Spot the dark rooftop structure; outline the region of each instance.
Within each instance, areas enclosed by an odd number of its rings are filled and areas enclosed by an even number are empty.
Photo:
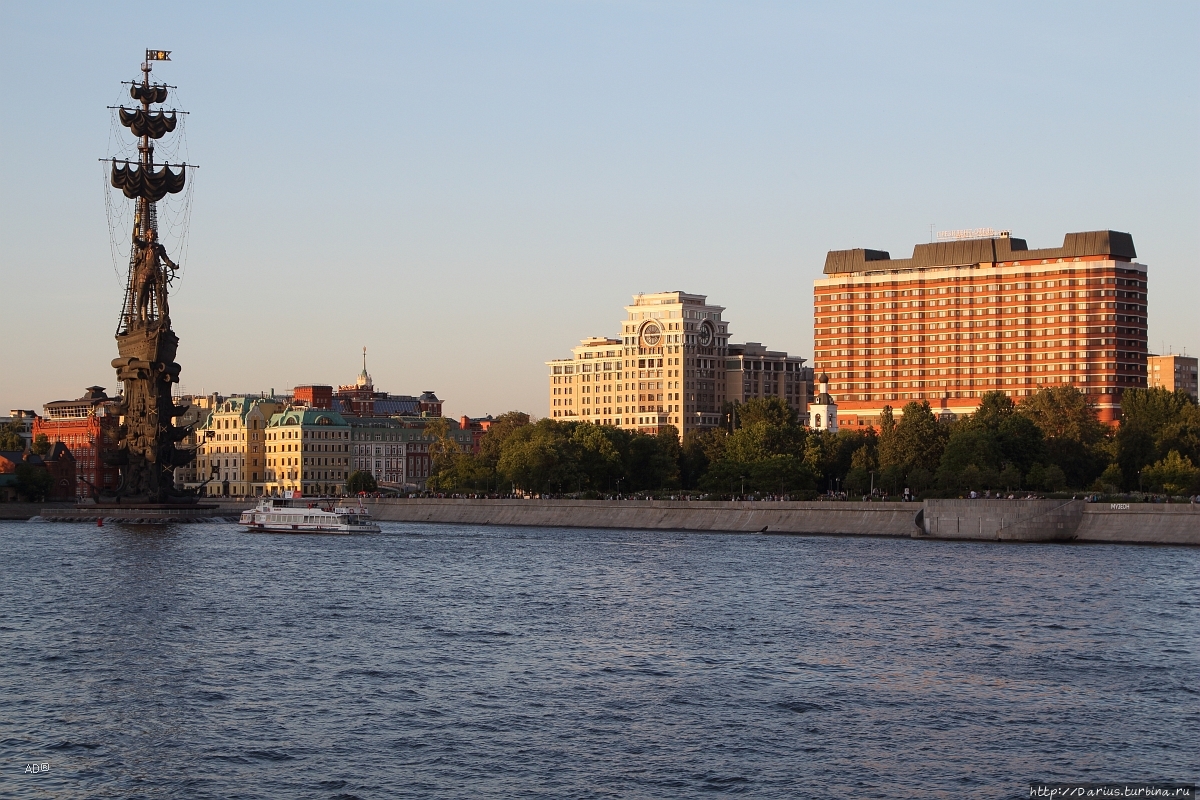
[[[1001,236],[919,244],[915,245],[912,258],[892,260],[888,251],[864,249],[828,251],[824,269],[825,274],[908,270],[971,265],[986,263],[1071,259],[1089,256],[1107,256],[1116,260],[1129,261],[1137,257],[1130,233],[1106,230],[1065,234],[1063,246],[1055,248],[1029,249],[1024,239]]]

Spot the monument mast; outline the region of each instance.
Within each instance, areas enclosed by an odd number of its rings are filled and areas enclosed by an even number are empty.
[[[137,162],[111,160],[111,185],[135,203],[129,269],[116,339],[120,356],[111,362],[125,388],[119,410],[124,420],[118,431],[119,441],[106,460],[121,467],[121,482],[113,499],[119,502],[179,503],[195,502],[193,494],[174,489],[174,469],[191,462],[196,452],[176,446],[190,431],[174,425],[172,419],[186,410],[174,404],[170,385],[178,381],[181,368],[175,361],[179,338],[172,332],[168,296],[177,267],[159,238],[156,204],[166,196],[184,190],[188,165],[155,165],[154,142],[176,129],[178,111],[151,108],[166,102],[171,86],[151,82],[152,61],[169,61],[170,51],[147,50],[140,81],[131,82],[130,95],[141,107],[117,109],[121,124],[139,139]]]

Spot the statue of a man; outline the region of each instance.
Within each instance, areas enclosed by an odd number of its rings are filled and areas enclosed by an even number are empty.
[[[150,229],[145,240],[135,240],[138,250],[138,254],[135,260],[133,290],[134,302],[134,316],[141,321],[148,321],[150,316],[150,308],[149,304],[152,293],[156,302],[158,318],[163,320],[169,316],[168,295],[168,287],[169,279],[160,265],[165,264],[173,273],[179,269],[167,254],[164,246],[157,241],[156,230]]]

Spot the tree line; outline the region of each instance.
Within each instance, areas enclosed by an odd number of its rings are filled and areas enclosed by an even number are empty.
[[[1001,392],[985,393],[975,414],[955,419],[937,414],[927,402],[910,402],[897,413],[885,406],[877,427],[846,426],[834,433],[807,429],[789,406],[778,398],[754,399],[735,409],[733,430],[717,429],[691,434],[681,443],[673,426],[652,435],[582,422],[534,421],[524,412],[510,412],[499,417],[483,437],[478,454],[462,453],[444,431],[435,441],[430,489],[449,492],[620,493],[686,490],[721,496],[761,493],[806,497],[829,491],[858,496],[873,491],[895,495],[907,488],[919,495],[958,495],[969,491],[1014,492],[1094,491],[1108,494],[1140,491],[1178,495],[1200,493],[1200,409],[1190,394],[1158,388],[1127,390],[1123,395],[1121,424],[1116,428],[1101,423],[1088,397],[1072,386],[1046,388],[1016,403]]]

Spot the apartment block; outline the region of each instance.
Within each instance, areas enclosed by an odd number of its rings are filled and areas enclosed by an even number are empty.
[[[758,342],[748,342],[744,344],[730,344],[725,362],[725,397],[727,402],[741,404],[755,398],[778,397],[784,400],[796,413],[799,419],[804,420],[807,414],[807,406],[811,399],[812,369],[803,366],[806,359],[779,351],[771,351]]]
[[[721,425],[721,408],[725,398],[725,362],[729,341],[728,323],[722,318],[725,308],[707,303],[707,296],[675,291],[634,295],[634,302],[626,307],[619,338],[595,337],[583,340],[572,352],[572,358],[548,361],[550,416],[562,420],[580,420],[654,434],[669,424],[681,434]]]
[[[1153,387],[1162,387],[1172,391],[1181,390],[1189,393],[1194,398],[1198,398],[1198,358],[1171,354],[1169,355],[1149,355],[1148,360],[1148,386]]]
[[[971,414],[983,394],[997,389],[1018,400],[1047,386],[1072,385],[1089,395],[1104,422],[1119,420],[1121,395],[1126,389],[1147,386],[1147,267],[1137,261],[1132,237],[1127,233],[1105,230],[1066,234],[1062,247],[1030,249],[1025,241],[1004,232],[962,232],[943,241],[916,245],[910,259],[892,259],[887,251],[864,249],[829,251],[824,268],[825,277],[814,282],[814,369],[828,372],[831,392],[838,397],[840,427],[875,424],[884,405],[898,409],[910,401],[926,400],[943,414]]]

